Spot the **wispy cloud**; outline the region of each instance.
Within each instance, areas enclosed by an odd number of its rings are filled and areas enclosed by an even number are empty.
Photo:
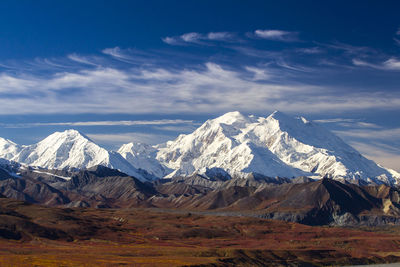
[[[356,122],[354,123],[343,123],[340,125],[344,126],[349,127],[368,128],[380,129],[383,127],[374,123],[362,122]]]
[[[186,124],[194,124],[193,120],[183,120],[179,119],[171,120],[164,119],[166,120],[147,120],[149,121],[141,120],[135,120],[113,121],[96,121],[74,122],[56,122],[34,123],[30,123],[8,124],[0,124],[1,126],[9,128],[24,128],[28,127],[47,126],[123,126],[146,125],[163,125]]]
[[[314,46],[314,47],[298,48],[295,50],[298,52],[306,54],[320,54],[324,52],[324,50],[320,47]]]
[[[223,41],[232,40],[234,38],[234,34],[229,32],[211,32],[207,34],[207,38],[210,40],[214,40]]]
[[[205,41],[229,41],[233,40],[234,36],[234,34],[229,32],[210,32],[206,34],[199,33],[195,32],[189,32],[191,33],[186,33],[179,36],[166,37],[162,38],[162,41],[170,45],[184,45],[189,43],[196,44],[205,44]]]
[[[342,136],[354,137],[372,140],[399,140],[400,138],[400,128],[395,128],[391,129],[381,129],[377,130],[365,129],[356,129],[341,131],[334,131],[338,134]]]
[[[113,146],[114,149],[117,149],[120,145],[131,142],[139,142],[154,145],[166,142],[177,137],[174,135],[167,135],[151,133],[129,132],[128,133],[106,134],[88,133],[87,136],[97,143],[102,145]]]
[[[173,37],[166,37],[162,38],[162,40],[163,42],[168,44],[171,45],[178,45],[180,43],[178,39],[179,38]]]
[[[354,128],[372,128],[379,129],[383,127],[374,123],[364,122],[355,119],[343,118],[333,118],[331,119],[324,119],[314,120],[314,122],[321,123],[328,123],[338,125],[343,127]]]
[[[297,32],[284,31],[280,30],[270,30],[272,29],[262,30],[259,29],[254,31],[254,35],[260,38],[270,40],[286,42],[294,42],[299,41]]]
[[[135,66],[146,65],[151,65],[157,63],[159,63],[161,60],[159,56],[153,53],[130,48],[123,49],[117,46],[117,47],[103,49],[102,52],[103,54],[111,57],[111,58],[120,62],[127,63],[131,65],[137,65]],[[111,65],[109,61],[107,65]]]
[[[184,133],[188,133],[192,132],[197,129],[197,127],[201,124],[199,123],[195,123],[191,125],[168,125],[156,126],[152,127],[153,129],[158,130],[176,132],[180,133],[178,134]]]
[[[371,63],[358,59],[353,59],[352,61],[354,65],[359,66],[372,68],[382,70],[392,70],[396,71],[400,70],[400,60],[399,60],[396,58],[392,57],[383,62],[378,64]]]
[[[192,33],[186,33],[180,36],[181,39],[185,42],[190,42],[195,43],[199,41],[202,37],[202,35],[198,33],[194,32],[190,32]]]
[[[322,119],[314,120],[314,122],[321,123],[334,123],[351,122],[356,122],[356,120],[355,119],[341,118],[333,118],[331,119]]]
[[[305,72],[313,72],[314,70],[313,68],[307,67],[302,66],[297,64],[290,64],[283,59],[284,58],[280,58],[275,61],[277,65],[283,68],[294,71]]]
[[[281,56],[283,54],[280,52],[273,51],[267,50],[257,49],[252,47],[240,46],[232,46],[231,49],[242,54],[250,57],[266,59],[274,59]]]
[[[267,80],[270,74],[255,66],[248,66],[244,69],[231,69],[215,63],[209,62],[199,67],[172,70],[167,68],[141,66],[128,69],[106,68],[82,69],[75,72],[58,72],[47,77],[28,75],[13,75],[6,73],[0,74],[0,113],[7,114],[95,113],[129,113],[133,114],[194,112],[199,113],[222,112],[237,109],[244,111],[265,111],[266,106],[275,109],[306,113],[330,110],[354,110],[376,108],[387,109],[398,108],[400,104],[400,96],[395,93],[358,93],[341,95],[327,87],[315,86],[307,84],[297,83],[274,82],[274,76]],[[253,74],[249,78],[249,72]]]
[[[254,67],[246,66],[245,69],[249,72],[253,74],[253,80],[257,81],[266,80],[270,79],[271,78],[271,74],[269,74],[267,70],[263,68]]]
[[[376,54],[377,52],[376,50],[370,47],[364,46],[358,46],[344,43],[340,42],[326,43],[321,43],[315,42],[319,45],[328,48],[342,51],[347,54],[350,55],[357,55],[357,56],[369,54]]]
[[[115,47],[113,48],[106,48],[102,50],[103,53],[119,59],[131,59],[131,56],[126,53],[119,47]]]
[[[94,66],[100,66],[99,64],[91,60],[90,58],[73,53],[67,56],[70,60],[83,64]]]

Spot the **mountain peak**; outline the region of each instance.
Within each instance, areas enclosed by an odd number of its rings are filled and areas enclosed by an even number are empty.
[[[37,144],[38,145],[52,146],[57,144],[58,146],[62,144],[63,143],[81,143],[90,144],[94,146],[98,146],[97,144],[84,134],[74,129],[70,129],[62,132],[55,132],[52,134],[48,136]]]
[[[267,117],[267,121],[268,120],[272,119],[278,122],[280,126],[283,130],[288,130],[288,128],[297,129],[297,131],[304,131],[304,126],[308,126],[312,124],[311,122],[304,117],[293,117],[282,112],[278,111],[274,111],[271,115]]]
[[[4,143],[17,145],[12,141],[11,140],[0,137],[0,143]]]
[[[229,112],[224,114],[221,116],[216,118],[215,120],[221,123],[231,124],[236,121],[245,119],[245,116],[238,111],[232,111],[234,112]]]
[[[287,121],[288,120],[293,120],[293,118],[285,113],[277,110],[276,110],[267,117],[269,118],[273,118],[280,121],[283,120]]]
[[[6,139],[0,137],[0,158],[11,159],[12,159],[15,154],[16,154],[22,149],[21,146],[15,143],[10,140]]]
[[[64,131],[65,134],[74,135],[82,135],[82,133],[77,130],[73,129],[69,129]]]
[[[223,114],[223,115],[212,120],[209,121],[212,122],[219,124],[222,124],[231,125],[235,127],[243,128],[246,125],[250,123],[256,122],[256,118],[253,116],[248,116],[244,115],[238,111],[232,111],[234,112],[230,112]]]
[[[92,142],[94,142],[91,139],[84,134],[77,130],[73,129],[69,129],[62,132],[56,132],[50,135],[51,136],[56,135],[58,137],[75,138],[83,137],[83,138],[87,139]]]

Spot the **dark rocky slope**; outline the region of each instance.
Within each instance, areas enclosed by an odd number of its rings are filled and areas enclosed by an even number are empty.
[[[219,177],[213,178],[196,175],[186,178],[181,177],[156,181],[152,183],[144,182],[113,169],[101,166],[97,166],[90,169],[75,172],[26,169],[20,173],[18,178],[8,174],[0,177],[0,193],[10,198],[52,206],[73,207],[120,208],[139,207],[165,208],[201,212],[226,213],[239,215],[252,216],[297,222],[312,225],[371,225],[400,224],[400,193],[398,188],[383,185],[375,186],[364,186],[341,182],[326,178],[315,181],[305,177],[292,180],[283,178],[271,178],[253,174],[246,179],[234,178],[227,180]]]

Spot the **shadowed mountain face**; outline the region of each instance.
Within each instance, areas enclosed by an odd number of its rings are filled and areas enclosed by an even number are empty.
[[[38,203],[52,206],[85,207],[102,207],[139,206],[148,198],[157,193],[151,184],[144,183],[137,179],[113,169],[102,166],[96,166],[87,170],[72,172],[63,171],[61,176],[60,171],[51,171],[43,170],[37,171],[28,169],[20,173],[21,178],[11,177],[0,181],[0,192],[8,197],[33,203]]]
[[[232,178],[227,180],[218,176],[212,178],[199,175],[188,177],[158,180],[152,183],[144,182],[113,169],[102,166],[96,166],[89,169],[75,172],[26,169],[20,172],[18,177],[6,175],[0,178],[0,193],[10,198],[51,206],[68,207],[86,207],[109,208],[138,207],[166,208],[210,213],[240,215],[298,222],[311,225],[382,225],[390,223],[395,224],[400,224],[400,192],[397,188],[384,185],[374,186],[362,186],[333,180],[326,178],[315,181],[306,177],[295,179],[274,179],[255,174],[245,178]]]

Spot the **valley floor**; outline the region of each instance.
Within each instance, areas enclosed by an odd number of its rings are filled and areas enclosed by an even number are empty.
[[[145,209],[64,209],[44,207],[3,199],[0,217],[0,266],[176,266],[189,265],[212,266],[309,266],[342,265],[400,262],[400,227],[388,227],[376,229],[352,229],[333,227],[313,227],[300,224],[253,218],[226,216],[199,215],[186,212],[178,213]]]

